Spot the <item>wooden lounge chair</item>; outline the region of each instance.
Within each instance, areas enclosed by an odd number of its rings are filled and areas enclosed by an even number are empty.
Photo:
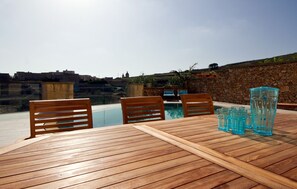
[[[188,94],[188,91],[185,89],[178,89],[177,92],[177,96],[178,100],[181,100],[181,97],[179,96],[186,94]]]
[[[140,97],[131,97],[121,98],[121,105],[122,109],[123,121],[124,124],[140,122],[151,121],[164,120],[165,118],[164,106],[163,99],[159,96],[144,96]]]
[[[188,94],[188,91],[185,89],[178,89],[177,94],[178,96],[186,94]]]
[[[214,114],[214,108],[211,96],[208,94],[203,93],[199,94],[187,94],[181,95],[181,99],[183,107],[184,117],[197,116],[201,115]]]
[[[175,89],[164,89],[163,94],[163,100],[170,101],[172,101],[177,100],[174,90]]]
[[[34,138],[36,135],[50,133],[65,131],[69,131],[74,130],[92,128],[93,126],[92,117],[92,113],[90,99],[70,99],[48,100],[38,100],[30,101],[30,122],[31,134],[30,138]]]

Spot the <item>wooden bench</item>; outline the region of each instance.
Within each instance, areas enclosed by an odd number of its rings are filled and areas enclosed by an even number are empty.
[[[90,99],[86,98],[84,99],[70,99],[48,100],[38,100],[30,101],[30,124],[31,134],[30,138],[34,138],[37,135],[43,134],[50,133],[82,129],[93,128],[92,113]]]

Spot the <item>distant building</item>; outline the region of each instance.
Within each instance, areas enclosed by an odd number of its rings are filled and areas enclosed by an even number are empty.
[[[13,77],[15,80],[24,81],[41,81],[43,77],[41,73],[37,73],[25,72],[16,72]]]
[[[125,75],[125,78],[129,78],[129,75],[128,70]]]
[[[122,74],[122,78],[129,78],[129,74],[128,71],[124,74]]]
[[[10,75],[7,73],[0,73],[0,83],[6,83],[10,81],[11,79]]]
[[[97,78],[95,76],[85,75],[79,75],[81,81],[95,81]]]
[[[127,79],[117,78],[115,78],[117,79],[107,80],[109,84],[110,84],[115,87],[125,88],[128,82],[128,80]]]
[[[63,72],[55,71],[57,72],[44,72],[40,73],[22,72],[17,72],[14,74],[14,78],[15,80],[24,81],[50,81],[71,82],[78,83],[80,79],[80,78],[79,74],[75,74],[75,72],[73,71],[64,70]]]
[[[75,74],[75,71],[70,71],[66,69],[66,70],[63,71],[64,74]],[[60,72],[58,70],[55,72]]]
[[[113,79],[113,77],[104,77],[103,79],[107,81],[112,81]]]

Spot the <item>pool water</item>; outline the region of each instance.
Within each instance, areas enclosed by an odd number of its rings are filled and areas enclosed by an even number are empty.
[[[107,106],[101,106],[100,108],[93,110],[93,123],[94,127],[101,127],[114,125],[118,125],[123,123],[122,116],[121,105],[119,104],[113,104],[115,105]],[[165,118],[166,120],[173,119],[182,118],[183,116],[182,104],[178,103],[173,103],[171,104],[165,104]]]

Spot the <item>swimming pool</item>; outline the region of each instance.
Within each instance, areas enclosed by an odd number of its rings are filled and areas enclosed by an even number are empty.
[[[93,111],[93,123],[94,127],[101,127],[114,125],[118,125],[123,123],[122,116],[121,105],[119,104],[113,104],[111,105],[107,105],[101,106],[103,105],[98,106],[94,106],[92,107]],[[164,104],[165,108],[165,119],[169,120],[170,119],[175,119],[183,117],[182,103],[170,103],[168,104]]]

